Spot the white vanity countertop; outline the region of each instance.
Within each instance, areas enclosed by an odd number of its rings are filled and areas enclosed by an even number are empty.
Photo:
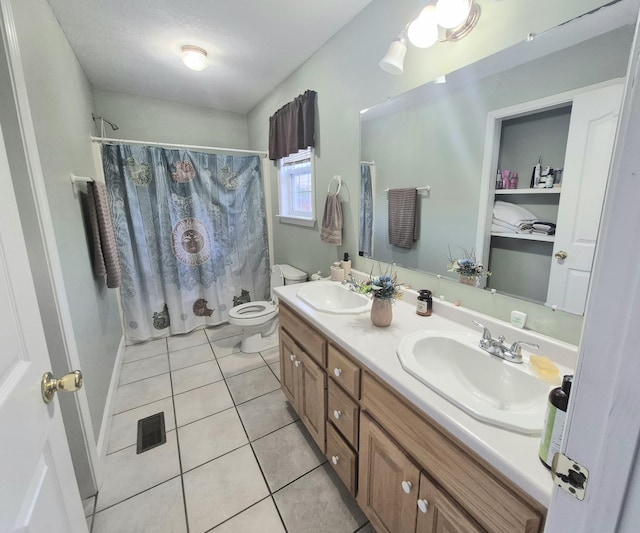
[[[430,317],[418,316],[415,311],[415,297],[410,294],[393,306],[393,322],[386,329],[372,326],[368,312],[355,315],[336,315],[317,311],[295,296],[301,285],[289,285],[274,289],[279,297],[296,310],[319,330],[342,347],[406,398],[416,407],[437,422],[544,506],[549,506],[553,485],[550,474],[540,462],[538,452],[540,438],[515,433],[480,422],[452,404],[405,371],[401,365],[396,352],[400,339],[407,334],[423,330],[458,331],[476,331],[480,340],[482,331],[471,324],[472,317],[489,327],[494,338],[503,333],[509,342],[520,340],[536,342],[541,346],[540,352],[566,367],[575,367],[576,347],[524,330],[519,330],[505,322],[434,300],[433,313]]]

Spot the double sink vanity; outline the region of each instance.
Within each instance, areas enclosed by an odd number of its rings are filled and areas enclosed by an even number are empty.
[[[378,532],[489,531],[509,533],[542,531],[553,484],[550,475],[537,458],[547,393],[552,387],[531,374],[525,349],[522,365],[501,359],[478,348],[484,332],[472,322],[481,322],[492,334],[505,336],[509,344],[518,341],[540,345],[535,351],[554,360],[564,373],[575,366],[577,348],[445,302],[434,301],[432,317],[422,317],[415,313],[415,293],[410,291],[393,307],[394,319],[388,328],[374,328],[368,314],[369,302],[337,283],[313,282],[276,288],[280,304],[280,360],[282,389],[305,426]]]

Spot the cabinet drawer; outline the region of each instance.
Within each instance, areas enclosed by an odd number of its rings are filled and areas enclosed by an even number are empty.
[[[357,476],[357,455],[350,447],[330,422],[326,427],[327,433],[327,450],[326,455],[338,475],[353,496],[356,496]]]
[[[327,352],[327,370],[330,376],[338,383],[357,401],[360,397],[360,376],[361,372],[359,366],[352,361],[335,347],[329,344]]]
[[[359,405],[353,400],[331,380],[329,380],[328,389],[328,418],[342,434],[348,443],[352,445],[357,451],[358,443],[359,411]]]
[[[326,357],[326,341],[315,329],[300,318],[282,302],[279,303],[279,314],[280,326],[289,333],[294,340],[299,345],[313,358],[322,366],[325,367]]]
[[[545,509],[533,500],[462,444],[446,436],[435,423],[413,409],[409,404],[393,393],[367,372],[362,377],[362,409],[374,418],[403,449],[410,450],[413,458],[451,495],[455,498],[482,528],[495,533],[532,533],[540,531],[544,519]]]

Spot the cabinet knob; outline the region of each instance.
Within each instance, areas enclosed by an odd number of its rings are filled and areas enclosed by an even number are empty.
[[[290,359],[291,361],[295,361],[296,359],[295,355],[294,354],[290,354]]]
[[[568,253],[562,249],[554,254],[554,257],[559,260],[564,260],[568,257]]]
[[[342,374],[342,370],[339,368],[334,368],[334,372],[333,370],[335,376],[338,377]]]
[[[331,458],[333,464],[336,465],[337,465],[339,461],[339,457],[335,455]]]
[[[296,368],[300,366],[301,362],[297,360],[294,363]]]
[[[425,499],[418,499],[417,504],[418,507],[421,512],[426,514],[428,510],[428,506],[429,504],[427,500]]]
[[[412,483],[409,481],[402,481],[401,486],[402,486],[402,490],[407,494],[409,494],[411,491],[412,487]]]
[[[342,414],[340,410],[334,410],[333,414],[334,418],[338,419],[340,418]]]

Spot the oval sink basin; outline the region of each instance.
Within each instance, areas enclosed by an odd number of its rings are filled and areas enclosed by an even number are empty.
[[[358,314],[369,310],[371,306],[371,302],[368,297],[352,291],[346,287],[337,282],[325,282],[319,281],[306,283],[297,291],[297,297],[315,309],[324,312],[336,314]]]
[[[433,390],[478,420],[513,431],[530,435],[539,435],[543,426],[548,392],[552,387],[528,372],[528,364],[517,365],[491,355],[478,347],[479,335],[461,332],[418,332],[403,337],[396,352],[404,369]]]

